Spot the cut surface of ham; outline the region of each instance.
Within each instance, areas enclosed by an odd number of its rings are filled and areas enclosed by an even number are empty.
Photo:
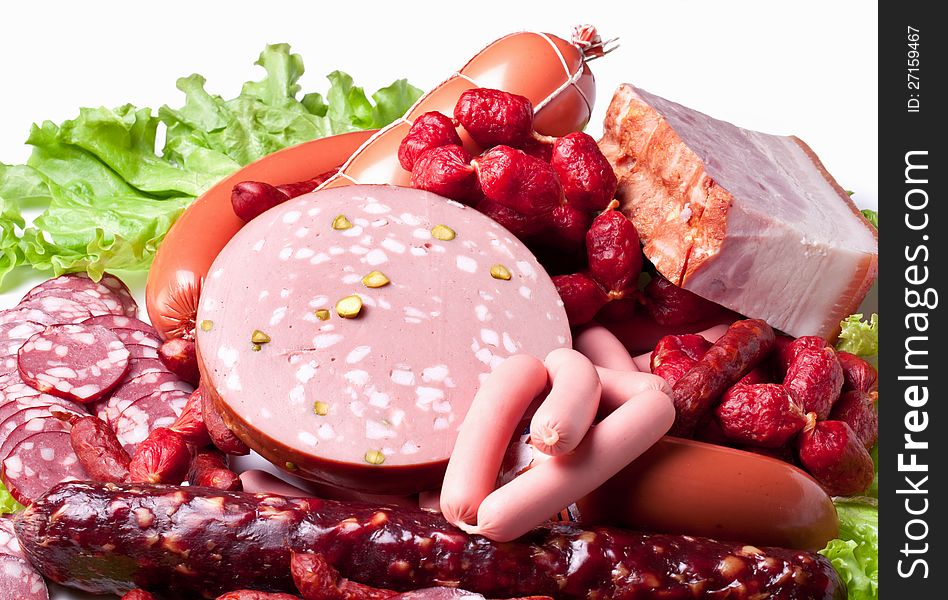
[[[617,89],[607,113],[601,147],[620,177],[618,194],[623,212],[633,221],[644,244],[644,252],[662,274],[676,284],[749,317],[765,319],[772,326],[791,335],[835,335],[842,319],[856,310],[877,275],[878,234],[806,144],[794,136],[778,136],[742,129],[624,83]]]

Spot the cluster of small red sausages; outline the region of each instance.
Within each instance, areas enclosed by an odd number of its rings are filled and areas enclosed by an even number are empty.
[[[439,587],[422,589],[403,593],[358,583],[342,577],[321,554],[291,552],[290,573],[300,596],[287,593],[250,590],[236,590],[218,596],[216,600],[309,600],[443,600],[484,599],[481,595],[450,587]],[[122,596],[121,600],[156,600],[152,594],[142,589],[134,589]],[[531,596],[512,600],[553,600],[546,596]]]
[[[533,106],[528,98],[500,90],[480,88],[462,92],[454,110],[453,119],[438,112],[428,112],[417,118],[400,145],[398,155],[402,167],[411,172],[411,185],[468,204],[500,223],[536,251],[549,272],[560,273],[580,267],[580,271],[553,277],[572,325],[588,322],[608,301],[620,299],[635,291],[643,263],[638,234],[631,222],[615,209],[616,174],[592,137],[579,131],[557,138],[539,135],[533,128]],[[474,159],[464,148],[456,128],[460,125],[485,152]],[[585,249],[586,264],[575,264]]]
[[[870,452],[878,437],[877,392],[877,372],[872,365],[851,353],[835,351],[822,337],[806,336],[795,339],[776,334],[761,320],[741,320],[732,325],[715,344],[696,334],[666,336],[659,341],[651,355],[651,370],[672,385],[677,414],[673,434],[747,449],[802,465],[832,495],[854,495],[865,491],[872,482],[874,470]]]
[[[91,480],[100,482],[165,483],[178,484],[187,479],[189,484],[233,491],[241,490],[241,482],[237,474],[228,468],[227,455],[246,455],[250,451],[226,426],[219,414],[198,387],[191,395],[182,413],[170,427],[158,427],[151,431],[146,439],[140,443],[132,456],[123,448],[112,427],[96,416],[62,412],[56,412],[55,416],[71,423],[70,440],[77,457]]]

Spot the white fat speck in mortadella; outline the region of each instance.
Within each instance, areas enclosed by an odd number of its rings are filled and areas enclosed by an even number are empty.
[[[227,276],[205,281],[197,320],[210,323],[196,332],[206,380],[234,428],[257,452],[303,476],[363,489],[408,492],[429,488],[450,454],[459,428],[484,375],[512,353],[521,352],[543,357],[553,349],[571,344],[567,319],[552,282],[530,251],[499,225],[478,212],[424,191],[388,186],[351,186],[321,191],[290,200],[248,223],[219,254],[211,270],[223,269]],[[389,467],[401,467],[398,484],[379,484],[373,479]],[[492,266],[504,265],[513,276],[508,280],[491,277]],[[379,234],[353,236],[353,230],[370,226]]]

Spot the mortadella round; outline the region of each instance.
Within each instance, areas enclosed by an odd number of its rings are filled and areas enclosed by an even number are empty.
[[[305,195],[275,207],[247,224],[227,245],[210,268],[198,309],[197,342],[202,379],[226,423],[246,444],[282,468],[313,480],[375,493],[404,494],[437,487],[462,422],[480,382],[506,357],[522,353],[541,356],[572,343],[565,312],[551,280],[527,248],[503,227],[473,209],[424,191],[390,186],[346,186]]]

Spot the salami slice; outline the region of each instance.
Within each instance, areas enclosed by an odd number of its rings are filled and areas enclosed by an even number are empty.
[[[168,371],[152,371],[133,378],[128,378],[116,389],[108,400],[101,405],[96,405],[96,413],[102,420],[114,425],[115,419],[131,404],[139,399],[160,391],[181,391],[189,394],[193,391],[193,387]]]
[[[8,356],[15,355],[17,351],[28,338],[37,333],[45,329],[45,325],[30,321],[24,322],[12,322],[0,325],[0,356]]]
[[[7,457],[15,446],[26,438],[37,433],[48,431],[69,431],[70,425],[49,414],[49,407],[35,407],[21,410],[8,417],[0,426],[0,461]]]
[[[106,273],[99,282],[95,282],[86,273],[70,273],[46,281],[34,287],[24,296],[24,300],[37,296],[49,290],[64,290],[83,293],[95,298],[106,304],[113,314],[133,317],[137,315],[138,307],[131,293],[122,281],[113,275]]]
[[[138,305],[131,292],[122,280],[115,276],[108,273],[104,273],[100,283],[110,290],[115,297],[121,302],[124,315],[130,317],[137,317],[138,313]]]
[[[17,365],[16,354],[12,354],[14,355],[0,357],[0,372],[4,378],[5,377],[12,374],[17,373]]]
[[[13,522],[11,518],[7,517],[0,517],[0,555],[5,555],[14,556],[25,560],[26,558],[23,552],[18,539],[15,534]]]
[[[60,482],[87,479],[87,475],[81,466],[71,444],[70,433],[62,431],[51,431],[37,433],[24,439],[12,449],[2,463],[2,475],[3,481],[11,495],[22,504],[27,505],[43,494],[50,488]]]
[[[9,382],[0,389],[0,407],[12,401],[25,397],[41,395],[41,392],[21,380],[17,371],[4,376],[4,379],[10,378]]]
[[[136,344],[149,346],[157,348],[162,344],[157,335],[136,329],[130,328],[110,328],[125,344]]]
[[[160,359],[138,358],[130,361],[130,365],[126,379],[130,379],[145,374],[155,372],[170,372]]]
[[[119,338],[104,326],[73,324],[52,326],[30,338],[18,351],[18,369],[23,380],[43,392],[84,403],[97,400],[117,385],[129,369],[129,352]]]
[[[60,410],[70,411],[79,414],[87,414],[82,405],[63,399],[51,396],[47,394],[38,393],[37,395],[18,398],[0,405],[0,423],[21,410],[32,408],[42,408],[47,410],[51,407],[56,407]]]
[[[43,297],[51,297],[64,298],[73,301],[87,309],[93,317],[113,314],[109,305],[97,296],[81,291],[62,288],[63,289],[47,289],[29,297],[28,302]]]
[[[149,345],[133,344],[128,344],[127,342],[126,347],[129,351],[130,355],[130,359],[159,359],[159,353],[157,348]]]
[[[159,427],[169,427],[183,411],[190,393],[174,390],[172,391],[159,391],[139,399],[127,406],[115,420],[113,426],[118,439],[129,454],[134,455],[135,447],[145,439],[152,430]]]
[[[0,311],[0,325],[11,323],[21,323],[29,321],[35,322],[44,325],[51,325],[56,323],[56,317],[37,308],[20,305],[16,307],[2,311]]]
[[[44,579],[27,561],[22,558],[10,555],[0,555],[0,598],[22,600],[49,600],[49,593]]]
[[[77,323],[82,321],[91,317],[92,313],[83,305],[71,299],[57,296],[38,296],[21,302],[19,306],[23,308],[32,308],[43,312],[51,316],[56,324]]]
[[[83,324],[96,325],[101,325],[110,329],[135,329],[149,334],[156,337],[158,334],[152,326],[136,318],[122,315],[103,315],[99,316],[94,316],[84,321]]]

